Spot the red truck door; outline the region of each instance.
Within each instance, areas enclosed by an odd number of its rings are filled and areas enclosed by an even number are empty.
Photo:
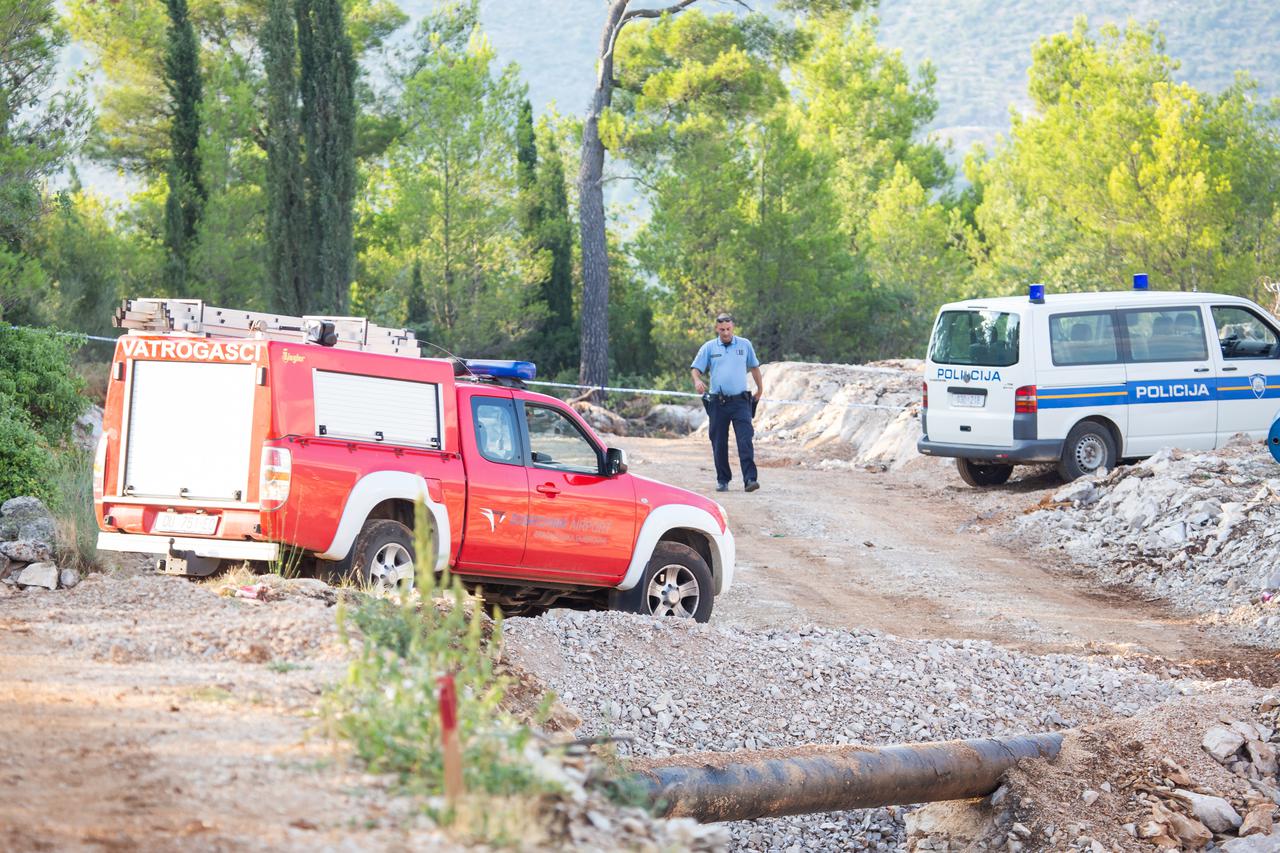
[[[529,490],[522,433],[517,416],[518,410],[509,391],[487,388],[483,394],[470,395],[469,405],[460,406],[468,488],[463,544],[458,561],[460,567],[520,567],[524,555],[529,507]]]
[[[523,401],[525,432],[529,449],[529,527],[523,563],[527,570],[567,572],[582,575],[584,580],[616,582],[628,570],[634,541],[636,512],[634,481],[627,475],[612,477],[602,475],[603,451],[568,413],[549,405]]]

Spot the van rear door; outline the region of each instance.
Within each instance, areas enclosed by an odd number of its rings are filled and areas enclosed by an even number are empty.
[[[1029,342],[1023,340],[1027,331],[1019,313],[978,308],[943,310],[938,317],[931,341],[926,373],[928,388],[927,432],[929,440],[941,443],[999,447],[1011,447],[1014,437],[1015,392],[1020,385],[1031,384],[1030,371],[1019,367],[1023,350],[1030,352]]]
[[[263,381],[264,341],[226,342],[195,338],[152,338],[130,335],[119,341],[121,392],[118,405],[119,439],[113,451],[119,461],[111,466],[113,478],[105,487],[107,500],[135,506],[163,507],[167,510],[134,516],[142,529],[130,524],[128,532],[161,534],[174,533],[223,536],[229,533],[212,513],[200,519],[185,517],[184,511],[217,507],[248,509],[255,508],[260,447],[268,425],[267,389]]]

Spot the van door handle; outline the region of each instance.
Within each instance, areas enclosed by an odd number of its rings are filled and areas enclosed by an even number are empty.
[[[551,483],[547,483],[536,487],[536,491],[549,497],[553,497],[559,494],[561,490]]]
[[[1209,372],[1211,368],[1207,367],[1196,367],[1193,372],[1200,373]]]
[[[1222,372],[1233,372],[1238,370],[1238,367],[1234,366],[1226,366],[1221,368]]]

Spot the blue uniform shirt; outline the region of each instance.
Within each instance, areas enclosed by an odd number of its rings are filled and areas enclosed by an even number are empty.
[[[747,370],[758,367],[760,363],[749,340],[735,336],[729,344],[723,344],[717,336],[703,345],[691,365],[705,376],[710,372],[710,392],[728,395],[738,395],[747,391]]]

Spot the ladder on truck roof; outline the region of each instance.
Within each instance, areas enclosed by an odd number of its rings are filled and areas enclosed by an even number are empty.
[[[339,348],[405,356],[422,357],[415,335],[411,330],[379,326],[359,317],[296,316],[210,307],[200,299],[141,298],[124,300],[113,316],[113,326],[134,331],[161,334],[173,332],[240,338],[258,337],[262,339],[321,344],[327,331],[333,334],[333,342],[328,345]]]

